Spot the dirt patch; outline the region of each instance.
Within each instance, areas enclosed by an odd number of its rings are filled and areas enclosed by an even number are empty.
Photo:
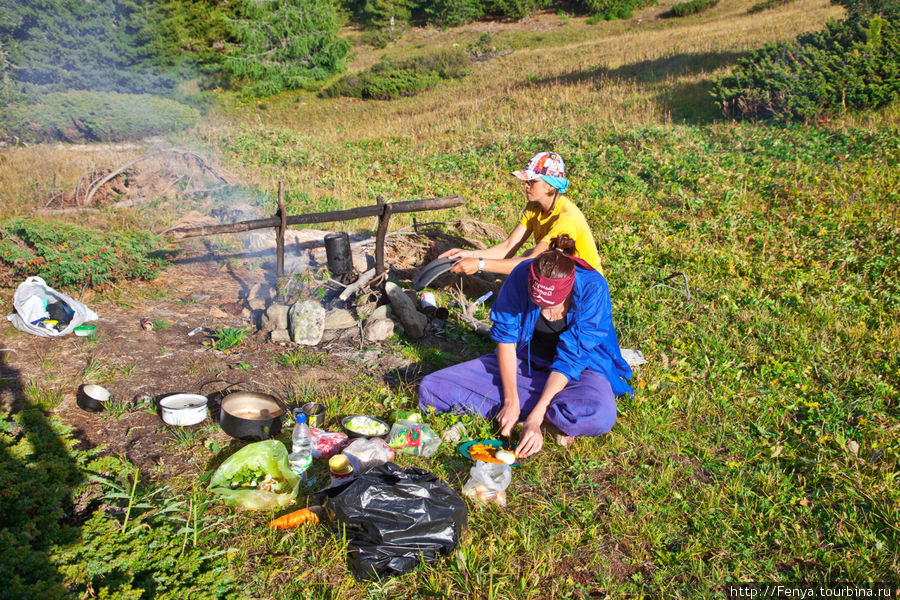
[[[176,429],[165,426],[151,404],[138,404],[147,397],[156,400],[169,393],[190,392],[210,395],[230,385],[234,388],[271,392],[289,404],[303,391],[333,392],[363,373],[395,385],[408,383],[421,375],[419,365],[401,355],[396,344],[367,345],[362,349],[358,334],[334,335],[310,352],[317,352],[317,363],[287,368],[275,360],[296,345],[268,343],[266,333],[255,330],[261,311],[254,303],[254,295],[273,287],[274,255],[261,252],[220,256],[202,241],[191,242],[162,275],[151,282],[136,282],[101,293],[74,294],[98,313],[97,334],[91,337],[40,338],[17,331],[4,319],[0,331],[4,336],[0,358],[0,404],[15,411],[25,404],[27,394],[44,393],[60,400],[52,412],[71,428],[83,447],[104,447],[103,453],[123,456],[148,473],[162,478],[205,471],[217,450],[232,442],[210,419],[197,426]],[[398,236],[386,248],[387,263],[402,266],[395,273],[413,275],[431,251],[421,238]],[[77,387],[88,382],[101,384],[110,391],[118,409],[112,413],[88,413],[76,406]],[[219,351],[210,346],[212,332],[224,327],[249,330],[246,340],[233,350]],[[434,335],[422,342],[452,353],[460,352],[459,344]],[[315,281],[304,283],[314,298],[323,288]],[[142,317],[155,324],[149,332],[141,328]],[[3,294],[11,299],[14,289],[6,289]]]
[[[709,471],[702,466],[699,461],[695,458],[682,455],[676,455],[671,458],[679,464],[691,470],[691,476],[693,480],[699,483],[708,484],[713,482],[713,479]]]
[[[628,543],[624,541],[613,541],[599,545],[601,552],[605,555],[610,575],[619,582],[634,581],[635,575],[640,574],[644,581],[648,582],[652,580],[653,564],[648,562],[636,562],[632,556],[633,552]]]

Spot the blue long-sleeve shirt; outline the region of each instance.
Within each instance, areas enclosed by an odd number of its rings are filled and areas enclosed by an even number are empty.
[[[633,376],[631,369],[622,357],[612,319],[611,302],[607,282],[599,272],[576,267],[575,278],[567,320],[568,327],[561,335],[551,370],[563,374],[570,380],[579,380],[582,371],[586,368],[603,375],[610,382],[614,395],[631,394],[634,390],[625,382]],[[531,260],[520,262],[505,281],[491,310],[491,338],[498,343],[516,343],[517,354],[527,349],[530,357],[530,344],[541,309],[531,301],[528,291],[528,272]]]

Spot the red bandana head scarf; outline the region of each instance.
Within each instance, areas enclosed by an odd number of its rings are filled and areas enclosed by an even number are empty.
[[[575,276],[574,272],[567,277],[557,279],[547,278],[535,273],[534,266],[534,260],[529,266],[529,294],[533,302],[537,305],[543,308],[547,308],[560,305],[565,301],[572,289],[574,284]]]

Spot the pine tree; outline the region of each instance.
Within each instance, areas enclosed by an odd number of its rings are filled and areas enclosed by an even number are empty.
[[[329,0],[274,0],[263,2],[252,0],[240,0],[228,25],[230,38],[223,69],[233,84],[244,83],[244,94],[251,96],[270,95],[285,90],[302,88],[339,70],[349,49],[349,43],[336,35],[339,25],[334,4]]]
[[[7,48],[11,77],[17,82],[51,91],[70,89],[89,89],[105,91],[148,92],[171,88],[177,80],[156,64],[153,49],[138,34],[151,24],[152,3],[147,0],[30,0],[0,0],[0,44]]]

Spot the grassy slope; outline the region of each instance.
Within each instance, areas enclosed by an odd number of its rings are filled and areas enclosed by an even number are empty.
[[[246,175],[267,184],[286,176],[298,205],[338,206],[364,202],[378,194],[399,199],[461,192],[470,198],[469,213],[510,226],[520,210],[518,189],[505,174],[537,150],[552,146],[569,161],[576,197],[594,227],[607,267],[623,346],[640,348],[652,359],[635,377],[637,395],[620,401],[619,421],[610,436],[579,442],[576,452],[549,451],[516,472],[510,508],[472,512],[469,538],[452,559],[400,581],[362,588],[335,569],[339,548],[320,555],[288,542],[291,557],[310,569],[285,587],[317,596],[395,595],[401,590],[459,597],[511,598],[584,595],[606,589],[613,598],[645,588],[667,596],[712,597],[723,581],[873,580],[898,571],[898,494],[896,490],[900,330],[898,326],[898,164],[900,153],[896,108],[862,119],[852,117],[810,128],[720,123],[708,101],[706,80],[749,48],[819,27],[840,11],[823,2],[801,1],[763,15],[747,16],[748,3],[726,1],[707,13],[673,23],[654,20],[662,5],[629,22],[586,27],[574,19],[559,27],[547,16],[539,33],[513,27],[495,32],[495,42],[514,52],[476,68],[470,78],[391,104],[290,95],[240,110],[228,126],[203,129],[210,143],[221,144]],[[474,41],[481,30],[411,33],[393,54]],[[674,271],[688,275],[693,300],[654,283]],[[459,466],[446,453],[428,465],[452,480]]]
[[[897,108],[809,127],[777,127],[716,122],[703,82],[749,48],[819,27],[840,11],[820,0],[802,0],[759,15],[745,15],[750,2],[725,1],[706,13],[681,20],[656,20],[664,5],[647,10],[634,20],[587,26],[581,20],[544,16],[532,27],[496,27],[495,42],[514,51],[475,68],[468,78],[392,103],[320,99],[308,94],[290,94],[254,106],[222,108],[184,139],[198,137],[246,179],[270,189],[278,178],[285,178],[294,210],[364,204],[377,194],[402,199],[461,192],[471,199],[468,213],[509,226],[520,212],[519,191],[506,174],[536,151],[552,146],[570,165],[574,193],[594,228],[610,283],[622,346],[642,349],[651,361],[635,374],[636,397],[619,399],[619,422],[607,437],[579,441],[573,452],[549,448],[515,472],[508,508],[471,511],[468,535],[453,557],[398,580],[360,586],[343,569],[344,546],[319,529],[288,536],[261,532],[262,515],[233,517],[235,561],[248,594],[259,597],[580,597],[606,590],[612,598],[646,591],[655,597],[722,597],[714,590],[725,581],[856,581],[885,577],[900,570],[897,490],[900,369],[898,170],[900,151]],[[474,41],[486,25],[453,30],[409,33],[390,53],[401,54]],[[383,395],[369,382],[358,382],[339,399],[344,407],[379,412]],[[402,461],[434,470],[455,484],[464,465],[444,447],[434,459]],[[57,150],[47,147],[3,152],[7,166],[53,159]],[[656,282],[674,272],[686,273],[692,301]],[[12,176],[6,182],[27,205],[30,190]],[[354,69],[373,62],[378,55],[361,49]],[[401,404],[415,396],[413,388],[390,393]]]

